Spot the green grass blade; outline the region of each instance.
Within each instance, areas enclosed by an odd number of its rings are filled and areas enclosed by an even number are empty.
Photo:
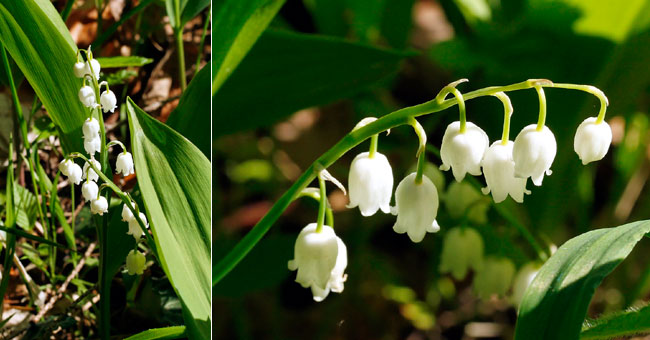
[[[185,326],[174,326],[162,328],[151,329],[132,336],[125,339],[126,340],[156,340],[177,339],[186,336],[185,331]]]
[[[148,214],[158,253],[158,258],[183,304],[186,324],[190,337],[198,339],[208,339],[210,335],[211,290],[210,281],[211,229],[210,219],[211,189],[211,164],[198,148],[171,128],[151,117],[139,108],[129,97],[126,106],[128,115],[135,168],[145,207]]]
[[[113,57],[102,57],[94,58],[99,61],[102,68],[114,68],[133,67],[137,67],[146,65],[154,61],[152,60],[154,59],[137,56],[117,56]]]

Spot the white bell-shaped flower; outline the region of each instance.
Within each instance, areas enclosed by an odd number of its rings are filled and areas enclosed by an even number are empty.
[[[129,208],[125,203],[123,206],[123,208],[121,213],[122,221],[127,222],[129,222],[135,218],[132,211]],[[133,202],[130,203],[134,206]]]
[[[82,171],[81,167],[77,164],[73,162],[71,165],[70,163],[67,169],[68,173],[67,177],[69,181],[73,183],[78,185],[81,181],[82,179]]]
[[[91,108],[96,106],[97,104],[95,94],[93,88],[87,85],[81,87],[78,94],[81,102],[84,106]]]
[[[82,195],[86,202],[89,201],[96,199],[98,195],[98,185],[93,181],[87,181],[82,185],[81,192],[82,190]]]
[[[347,207],[353,208],[358,206],[363,216],[369,216],[373,215],[380,209],[385,213],[390,213],[390,203],[393,187],[393,178],[392,169],[387,159],[383,154],[376,152],[371,159],[368,152],[364,152],[355,157],[351,165],[349,175],[349,196],[350,202]]]
[[[401,234],[406,232],[412,241],[417,243],[423,240],[426,232],[433,233],[439,231],[440,227],[437,222],[436,219],[439,202],[437,189],[428,177],[423,176],[421,184],[415,182],[416,173],[412,173],[404,178],[398,185],[395,194],[395,198],[397,218],[395,225],[393,227],[394,231]]]
[[[101,139],[98,134],[95,138],[88,139],[84,138],[84,148],[89,155],[92,156],[96,153],[101,151]]]
[[[460,131],[460,122],[458,121],[452,123],[447,127],[443,137],[440,153],[442,162],[440,169],[446,171],[451,168],[456,181],[460,182],[465,177],[466,173],[476,176],[481,175],[481,170],[480,163],[489,145],[489,140],[487,135],[481,128],[470,122],[466,122],[466,130],[462,134]]]
[[[481,299],[487,299],[494,295],[504,296],[510,288],[515,272],[515,266],[508,258],[501,258],[489,257],[484,260],[483,264],[474,277],[473,286],[474,284],[474,290]]]
[[[114,111],[117,106],[116,104],[117,102],[116,96],[115,96],[114,92],[110,91],[111,90],[106,90],[101,94],[100,98],[100,102],[104,113],[109,112],[114,112]]]
[[[320,302],[328,295],[330,291],[339,292],[343,291],[343,283],[346,279],[344,272],[347,265],[347,250],[330,226],[324,225],[321,232],[316,232],[317,223],[312,223],[303,228],[296,241],[294,251],[294,259],[288,262],[288,268],[291,270],[297,270],[296,281],[305,288],[311,287],[314,300]]]
[[[524,198],[524,194],[531,194],[526,188],[527,178],[518,178],[514,176],[515,163],[513,159],[513,147],[514,143],[510,140],[504,146],[500,139],[492,144],[485,154],[482,164],[483,170],[487,185],[482,191],[486,195],[491,192],[495,203],[503,202],[509,194],[517,203],[522,203]]]
[[[126,260],[126,264],[125,266],[129,275],[142,275],[145,268],[146,258],[143,254],[136,250],[131,250],[128,254]]]
[[[90,209],[92,214],[97,214],[101,216],[105,213],[108,212],[108,203],[105,197],[101,196],[97,198],[91,200]]]
[[[144,233],[137,220],[134,216],[132,219],[128,220],[128,229],[127,234],[131,235],[135,238],[136,242],[140,240],[140,239],[144,234]],[[145,213],[139,213],[140,218],[144,224],[145,228],[147,228],[148,224]]]
[[[73,164],[76,164],[70,159],[65,159],[64,161],[60,163],[58,167],[62,174],[66,176],[69,176],[70,170]]]
[[[132,155],[128,152],[123,152],[118,155],[116,162],[116,174],[122,173],[123,176],[127,176],[135,173],[134,168],[133,159]]]
[[[95,79],[99,79],[101,67],[99,62],[95,59],[92,59],[90,62],[90,66],[89,66],[88,62],[86,63],[87,73],[90,74],[91,74],[91,65],[92,67],[92,71],[94,74]]]
[[[73,68],[74,74],[75,76],[79,78],[83,78],[87,72],[86,64],[82,62],[79,62],[75,63]]]
[[[513,150],[513,159],[515,163],[514,172],[515,176],[521,178],[531,177],[531,179],[536,186],[541,186],[543,180],[544,174],[551,176],[552,172],[550,169],[557,151],[557,145],[554,135],[548,127],[544,126],[541,131],[537,131],[537,124],[531,124],[522,129],[514,141]]]
[[[84,139],[92,139],[98,137],[99,132],[100,130],[100,126],[98,121],[94,117],[90,117],[92,118],[89,118],[83,123],[82,128]]]
[[[591,117],[584,120],[579,126],[575,135],[574,144],[574,149],[584,165],[591,162],[601,160],[607,153],[612,140],[612,130],[608,123],[604,121],[596,123],[597,117]]]
[[[99,175],[91,168],[89,163],[87,161],[84,165],[82,178],[85,179],[88,177],[90,181],[96,181],[99,179]],[[89,159],[97,169],[101,171],[101,165],[98,161],[93,158]]]
[[[450,230],[445,234],[439,268],[441,273],[450,273],[457,280],[463,280],[470,269],[477,270],[481,268],[483,260],[484,245],[482,237],[475,229],[466,227],[457,227]]]

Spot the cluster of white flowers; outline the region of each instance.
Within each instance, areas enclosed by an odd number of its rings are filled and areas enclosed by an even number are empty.
[[[97,171],[101,171],[101,163],[95,159],[95,153],[101,153],[102,147],[101,129],[99,121],[91,116],[84,122],[82,127],[84,147],[89,156],[89,160],[84,164],[83,169],[70,158],[66,158],[59,166],[61,173],[68,177],[69,181],[77,185],[84,180],[81,190],[84,200],[90,203],[90,209],[92,214],[102,215],[108,212],[108,200],[100,194],[101,188],[97,185],[100,175],[92,168],[91,163]],[[84,62],[78,61],[72,69],[76,77],[83,78],[83,84],[79,91],[79,101],[91,110],[100,109],[104,112],[114,112],[117,102],[116,96],[108,87],[108,83],[104,81],[98,83],[101,67],[99,62],[92,58],[92,53],[86,52],[88,61]],[[114,141],[105,146],[109,148],[112,143],[119,144],[123,150],[118,156],[115,164],[116,174],[127,176],[135,173],[132,155],[126,151],[123,144],[118,141]],[[133,236],[137,244],[143,234],[138,221],[125,203],[122,212],[122,220],[128,223],[129,229],[127,233]],[[127,257],[126,266],[128,273],[132,275],[141,274],[145,267],[144,255],[136,250],[132,250]],[[95,88],[101,89],[102,84],[107,88],[101,94],[98,105]],[[146,215],[140,211],[139,216],[144,225],[148,227]],[[91,81],[91,86],[85,84],[87,80]],[[130,202],[131,206],[135,207],[134,203]]]
[[[531,194],[525,187],[529,176],[535,186],[541,186],[544,175],[551,175],[550,169],[557,151],[557,146],[553,132],[543,124],[546,112],[542,89],[538,88],[540,96],[540,123],[526,126],[513,141],[508,140],[509,120],[513,108],[503,92],[496,95],[505,103],[507,119],[504,123],[504,137],[490,145],[488,136],[482,129],[473,123],[465,121],[464,104],[461,109],[461,121],[455,121],[447,127],[443,137],[440,152],[442,161],[441,170],[451,170],[457,182],[461,182],[467,173],[475,176],[484,175],[487,185],[482,191],[486,195],[491,192],[495,203],[503,202],[509,194],[516,202],[523,202],[524,194]],[[385,213],[391,212],[398,216],[392,229],[399,234],[407,233],[412,242],[421,242],[427,232],[434,233],[441,229],[436,220],[439,201],[438,190],[432,181],[422,174],[422,167],[418,166],[418,171],[407,175],[398,185],[395,192],[395,207],[390,207],[393,189],[393,173],[387,157],[376,151],[378,135],[374,135],[371,145],[371,150],[357,155],[351,163],[349,175],[349,208],[359,207],[362,216],[372,216],[380,209]],[[322,301],[331,291],[340,292],[347,277],[344,273],[347,262],[347,249],[332,227],[324,226],[319,230],[313,222],[306,226],[299,235],[295,245],[294,260],[289,261],[289,269],[298,271],[296,281],[306,288],[311,287],[315,301]],[[602,159],[607,152],[612,139],[611,129],[601,116],[586,119],[578,128],[575,136],[574,149],[584,164]],[[413,118],[411,123],[420,137],[420,154],[426,143],[426,136],[420,125]],[[354,129],[365,126],[377,118],[365,118]],[[326,204],[326,197],[321,197],[321,205]],[[465,275],[462,269],[456,276]],[[464,268],[471,264],[463,263]],[[425,161],[422,154],[420,161]]]

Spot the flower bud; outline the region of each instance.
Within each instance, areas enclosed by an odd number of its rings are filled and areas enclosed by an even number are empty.
[[[485,199],[474,186],[466,182],[451,182],[444,197],[445,206],[451,217],[455,219],[468,218],[469,220],[478,224],[483,224],[487,222],[487,214],[490,204],[489,200]]]
[[[526,188],[527,178],[518,178],[514,176],[515,163],[513,159],[513,148],[514,142],[508,141],[506,145],[501,144],[501,139],[492,144],[486,153],[482,162],[483,170],[487,185],[482,191],[486,195],[491,192],[495,203],[503,202],[509,194],[517,203],[522,203],[524,198],[524,194],[531,194]]]
[[[347,250],[341,239],[338,238],[331,227],[324,225],[321,232],[316,232],[316,223],[312,223],[303,228],[296,241],[294,251],[294,259],[288,262],[288,268],[291,270],[297,270],[296,281],[305,288],[311,287],[314,300],[320,302],[329,294],[330,290],[339,293],[343,291],[343,284],[347,277],[344,273],[347,263]]]
[[[96,183],[92,181],[86,181],[82,186],[82,195],[86,202],[89,201],[96,199],[98,195],[98,187]]]
[[[108,203],[105,197],[101,196],[97,198],[91,200],[90,209],[92,214],[97,214],[101,216],[105,213],[108,212]]]
[[[95,138],[89,139],[84,139],[84,148],[88,154],[92,157],[96,152],[100,152],[101,150],[101,140],[98,134]]]
[[[92,139],[98,136],[100,130],[100,126],[98,121],[94,117],[90,117],[92,118],[89,118],[83,123],[82,128],[83,135],[84,139]]]
[[[134,216],[132,219],[128,220],[128,225],[129,229],[126,234],[132,235],[135,239],[137,243],[140,239],[144,234],[144,233],[137,220]],[[148,226],[146,215],[143,213],[139,213],[139,216],[143,223],[146,229]],[[123,212],[124,214],[124,209]]]
[[[88,74],[91,74],[91,69],[90,67],[91,65],[92,67],[92,71],[94,74],[95,79],[99,79],[100,75],[100,71],[101,67],[99,62],[95,59],[93,59],[90,61],[90,65],[89,67],[88,62],[86,65]]]
[[[608,123],[604,121],[596,123],[597,117],[591,117],[584,120],[579,126],[575,135],[574,144],[574,149],[585,166],[589,162],[601,160],[607,153],[612,140],[612,131]]]
[[[68,166],[68,180],[73,183],[78,185],[81,181],[82,177],[82,171],[81,167],[77,164],[73,162],[73,163]]]
[[[85,179],[88,177],[90,181],[96,181],[99,179],[99,175],[95,172],[93,168],[91,168],[89,163],[87,162],[84,164],[82,178]],[[97,169],[101,171],[101,165],[98,161],[93,158],[89,159]]]
[[[136,250],[131,250],[128,254],[126,260],[126,268],[129,275],[142,275],[145,268],[146,257],[143,254]]]
[[[121,212],[122,221],[126,222],[130,222],[131,220],[135,219],[133,213],[126,204],[123,205],[122,214]],[[132,201],[131,203],[133,205],[134,205]]]
[[[541,131],[537,131],[537,124],[531,124],[522,129],[516,138],[513,147],[514,173],[515,177],[522,178],[530,177],[535,186],[541,186],[543,180],[544,174],[551,175],[552,171],[550,169],[556,154],[557,148],[555,137],[549,128],[545,126]]]
[[[397,213],[397,221],[393,227],[394,231],[401,234],[406,232],[410,239],[416,243],[421,242],[424,237],[426,232],[437,232],[440,228],[435,219],[437,215],[438,205],[438,194],[435,186],[428,177],[424,176],[419,184],[415,182],[416,173],[412,173],[404,178],[398,185],[395,194],[395,210]]]
[[[75,77],[82,78],[87,74],[86,70],[86,64],[82,62],[78,62],[76,64],[75,62],[73,69]]]
[[[450,273],[457,280],[462,280],[466,275],[469,269],[480,270],[483,260],[483,255],[484,245],[480,234],[474,228],[460,227],[452,229],[445,235],[440,264],[440,273]]]
[[[359,206],[362,216],[372,216],[380,209],[385,213],[389,213],[393,186],[393,180],[392,169],[387,159],[383,154],[376,152],[371,159],[368,152],[364,152],[355,157],[351,165],[349,175],[349,194],[350,202],[347,208],[353,208]]]
[[[117,106],[117,104],[116,106],[117,101],[116,97],[113,91],[107,90],[102,93],[100,97],[100,102],[104,113],[109,112],[107,111],[113,112]]]
[[[537,263],[532,262],[525,265],[521,268],[514,279],[512,296],[511,297],[511,301],[515,306],[519,306],[523,298],[525,292],[528,287],[532,282],[536,276],[541,266]]]
[[[81,102],[84,106],[91,108],[96,106],[97,105],[94,91],[92,87],[86,85],[81,87],[78,94]]]
[[[116,162],[116,174],[122,173],[123,176],[127,176],[135,173],[132,155],[128,152],[123,152],[118,155]]]
[[[460,133],[460,122],[457,121],[450,124],[447,128],[444,134],[440,151],[442,161],[441,170],[446,171],[451,168],[455,179],[459,182],[464,178],[467,172],[475,176],[481,175],[481,170],[480,163],[489,145],[489,140],[487,135],[481,128],[470,122],[466,122],[466,128],[465,132]]]
[[[473,282],[475,291],[481,299],[487,299],[494,294],[504,296],[510,287],[515,271],[514,263],[506,258],[498,258],[490,257],[485,259],[482,267],[478,270]]]
[[[64,161],[60,163],[58,167],[62,174],[66,176],[69,176],[71,166],[74,164],[74,161],[70,159],[64,159]]]

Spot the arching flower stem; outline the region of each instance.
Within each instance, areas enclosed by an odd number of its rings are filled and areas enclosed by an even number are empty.
[[[328,204],[327,203],[326,188],[325,179],[322,174],[322,172],[319,172],[318,176],[320,201],[319,202],[319,207],[317,220],[316,233],[321,233],[325,220],[326,210]]]
[[[504,121],[501,142],[502,145],[507,145],[508,141],[509,141],[510,123],[511,116],[514,110],[511,102],[508,96],[503,92],[499,92],[493,95],[501,100],[504,106]]]
[[[539,115],[536,130],[541,132],[545,125],[547,107],[545,94],[543,88],[540,86],[535,86],[535,88],[538,94],[539,100]]]
[[[311,187],[312,188],[307,188],[301,191],[301,192],[296,199],[302,197],[308,197],[313,199],[320,203],[321,202],[320,189]],[[334,221],[333,212],[331,207],[328,201],[326,200],[327,205],[326,207],[325,224],[329,226],[334,227]]]
[[[376,134],[372,136],[370,141],[370,145],[368,158],[373,158],[375,155],[377,151],[378,143],[378,134]]]
[[[601,90],[593,86],[589,85],[583,85],[560,83],[553,83],[552,85],[547,87],[569,89],[578,90],[589,93],[597,97],[600,102],[600,106],[599,113],[597,117],[596,124],[600,124],[605,118],[607,107],[609,104],[608,98],[606,96]]]

